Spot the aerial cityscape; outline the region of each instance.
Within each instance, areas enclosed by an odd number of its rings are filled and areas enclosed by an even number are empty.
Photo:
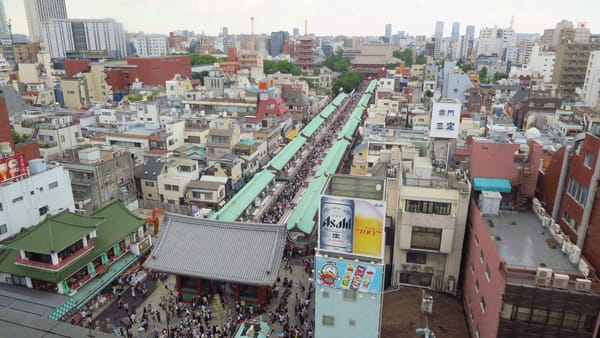
[[[284,3],[267,0],[209,3],[188,0],[144,1],[0,0],[0,336],[4,337],[379,338],[600,337],[600,203],[600,70],[600,6],[587,2],[470,1],[397,3],[344,1]]]

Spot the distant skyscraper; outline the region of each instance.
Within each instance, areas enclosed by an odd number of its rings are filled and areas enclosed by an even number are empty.
[[[51,19],[42,25],[42,31],[45,48],[52,58],[62,58],[66,57],[67,52],[104,51],[113,52],[116,58],[123,58],[127,52],[125,36],[122,24],[117,22],[113,19]]]
[[[42,23],[50,19],[58,18],[59,19],[67,19],[67,14],[65,0],[24,0],[25,9],[30,37],[31,41],[40,41],[42,33]]]
[[[4,7],[3,0],[0,0],[0,34],[9,34],[8,25],[8,21],[6,15],[5,9]]]
[[[441,47],[443,35],[444,23],[443,21],[437,21],[436,23],[434,35],[434,58],[436,59],[440,58],[441,54]]]
[[[293,30],[293,36],[295,36],[295,37],[299,36],[299,29],[298,27],[294,27]]]
[[[452,25],[451,37],[451,41],[453,42],[457,42],[460,34],[460,23],[458,22],[454,22]]]
[[[464,56],[471,56],[474,45],[474,39],[475,27],[472,25],[467,25],[466,30],[464,42],[465,48]]]
[[[222,29],[222,35],[224,39],[227,39],[228,37],[228,27],[224,26]]]
[[[385,27],[385,37],[389,40],[392,34],[392,25],[390,24],[386,24]]]
[[[284,42],[289,41],[289,33],[286,31],[280,31],[278,32],[272,32],[270,36],[271,38],[269,53],[272,56],[277,56],[281,54],[283,49]]]

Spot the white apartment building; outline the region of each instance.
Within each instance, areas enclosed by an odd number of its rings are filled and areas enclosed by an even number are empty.
[[[5,182],[0,184],[0,241],[16,234],[23,228],[31,227],[43,221],[48,214],[55,214],[65,209],[74,209],[74,201],[68,172],[61,166],[48,165],[42,160],[36,160],[36,165],[29,164],[30,174],[22,179]]]
[[[586,106],[590,106],[595,107],[598,103],[598,99],[600,95],[600,51],[594,51],[590,53],[584,84],[582,91],[582,98]]]
[[[146,35],[142,34],[132,39],[135,47],[136,53],[139,57],[162,56],[167,55],[169,50],[168,45],[168,38],[167,36],[155,34],[151,35]]]
[[[502,57],[504,48],[516,45],[516,36],[514,30],[511,28],[499,28],[495,26],[493,27],[485,27],[480,30],[479,38],[477,39],[476,56],[483,55],[491,55],[495,54]]]
[[[74,51],[114,51],[117,57],[123,57],[127,54],[126,43],[123,25],[112,19],[51,19],[43,23],[42,30],[44,50],[53,58],[64,58],[67,52]]]
[[[554,51],[541,51],[540,46],[536,44],[532,48],[527,67],[530,71],[539,72],[544,82],[551,82],[553,73],[556,56]]]
[[[199,178],[200,169],[196,161],[183,158],[172,158],[166,162],[162,172],[157,178],[158,189],[161,200],[166,203],[179,204],[185,197],[186,190],[189,182]]]
[[[33,41],[39,41],[42,36],[42,23],[50,19],[59,18],[67,19],[67,14],[65,0],[24,0],[26,17],[29,31],[29,38]]]

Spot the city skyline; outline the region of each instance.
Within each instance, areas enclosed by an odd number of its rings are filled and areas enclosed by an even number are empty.
[[[94,2],[66,0],[68,18],[95,19],[110,17],[124,24],[125,31],[166,34],[170,31],[187,29],[199,34],[217,35],[222,27],[227,26],[230,34],[242,34],[251,32],[250,17],[254,17],[254,30],[257,34],[283,30],[290,31],[297,26],[304,33],[304,18],[308,18],[308,31],[317,35],[383,36],[385,24],[392,23],[392,35],[402,30],[412,35],[433,36],[436,21],[445,21],[444,36],[450,36],[451,22],[461,22],[460,34],[464,36],[464,27],[474,24],[477,37],[481,27],[508,27],[514,15],[514,30],[523,33],[542,33],[544,29],[554,27],[556,23],[564,19],[574,23],[585,22],[593,33],[600,33],[600,6],[584,0],[575,0],[567,3],[556,0],[545,1],[543,10],[539,6],[539,2],[510,0],[506,1],[495,0],[484,2],[458,0],[451,2],[416,0],[413,7],[380,1],[372,2],[370,7],[380,6],[387,9],[365,17],[360,5],[365,2],[334,0],[323,3],[312,0],[303,0],[294,8],[292,21],[286,13],[290,12],[290,4],[268,0],[251,0],[241,1],[226,0],[219,6],[187,0],[175,0],[170,2],[151,0],[145,3],[144,9],[154,8],[143,12],[143,17],[137,18],[131,14],[139,11],[139,3],[125,0],[101,0]],[[5,1],[6,17],[12,21],[12,32],[29,35],[23,0]],[[427,11],[417,10],[418,6],[426,6]]]

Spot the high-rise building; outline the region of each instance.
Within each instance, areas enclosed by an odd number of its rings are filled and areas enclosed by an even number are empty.
[[[298,27],[294,27],[293,30],[293,36],[299,36],[299,29]]]
[[[148,56],[164,56],[168,54],[168,37],[163,35],[153,34],[155,35],[146,35],[142,34],[133,39],[136,55],[145,57]]]
[[[392,32],[392,25],[390,24],[386,24],[385,27],[385,37],[389,40],[391,38]]]
[[[600,51],[594,51],[590,53],[585,79],[582,92],[582,98],[584,102],[587,106],[595,107],[598,103],[598,99],[600,96]]]
[[[228,34],[228,27],[224,26],[223,28],[222,26],[222,35],[224,39],[227,39],[229,35]]]
[[[444,22],[442,21],[437,21],[436,23],[434,35],[434,53],[433,55],[435,59],[436,59],[440,58],[441,54],[441,47],[443,35]]]
[[[566,99],[575,99],[576,93],[576,88],[582,88],[584,84],[589,58],[592,51],[600,49],[600,41],[595,40],[584,43],[578,43],[565,39],[558,44],[556,52],[556,58],[552,78],[553,82],[558,83],[558,93]]]
[[[67,19],[67,14],[65,0],[24,0],[25,9],[30,37],[31,41],[39,41],[42,37],[42,24],[49,19]]]
[[[289,33],[286,31],[281,31],[277,32],[272,32],[270,36],[271,40],[270,44],[269,53],[272,56],[277,56],[281,54],[283,49],[284,42],[289,41]]]
[[[457,42],[459,38],[460,32],[460,23],[458,22],[454,22],[452,25],[451,38],[451,42]]]
[[[117,22],[113,19],[50,19],[42,25],[43,43],[46,51],[53,58],[62,58],[66,56],[67,52],[78,51],[76,52],[93,51],[111,51],[117,58],[125,56],[127,51],[125,36],[122,24]]]
[[[0,0],[0,34],[9,34],[8,23],[4,6],[3,1],[4,0]]]

